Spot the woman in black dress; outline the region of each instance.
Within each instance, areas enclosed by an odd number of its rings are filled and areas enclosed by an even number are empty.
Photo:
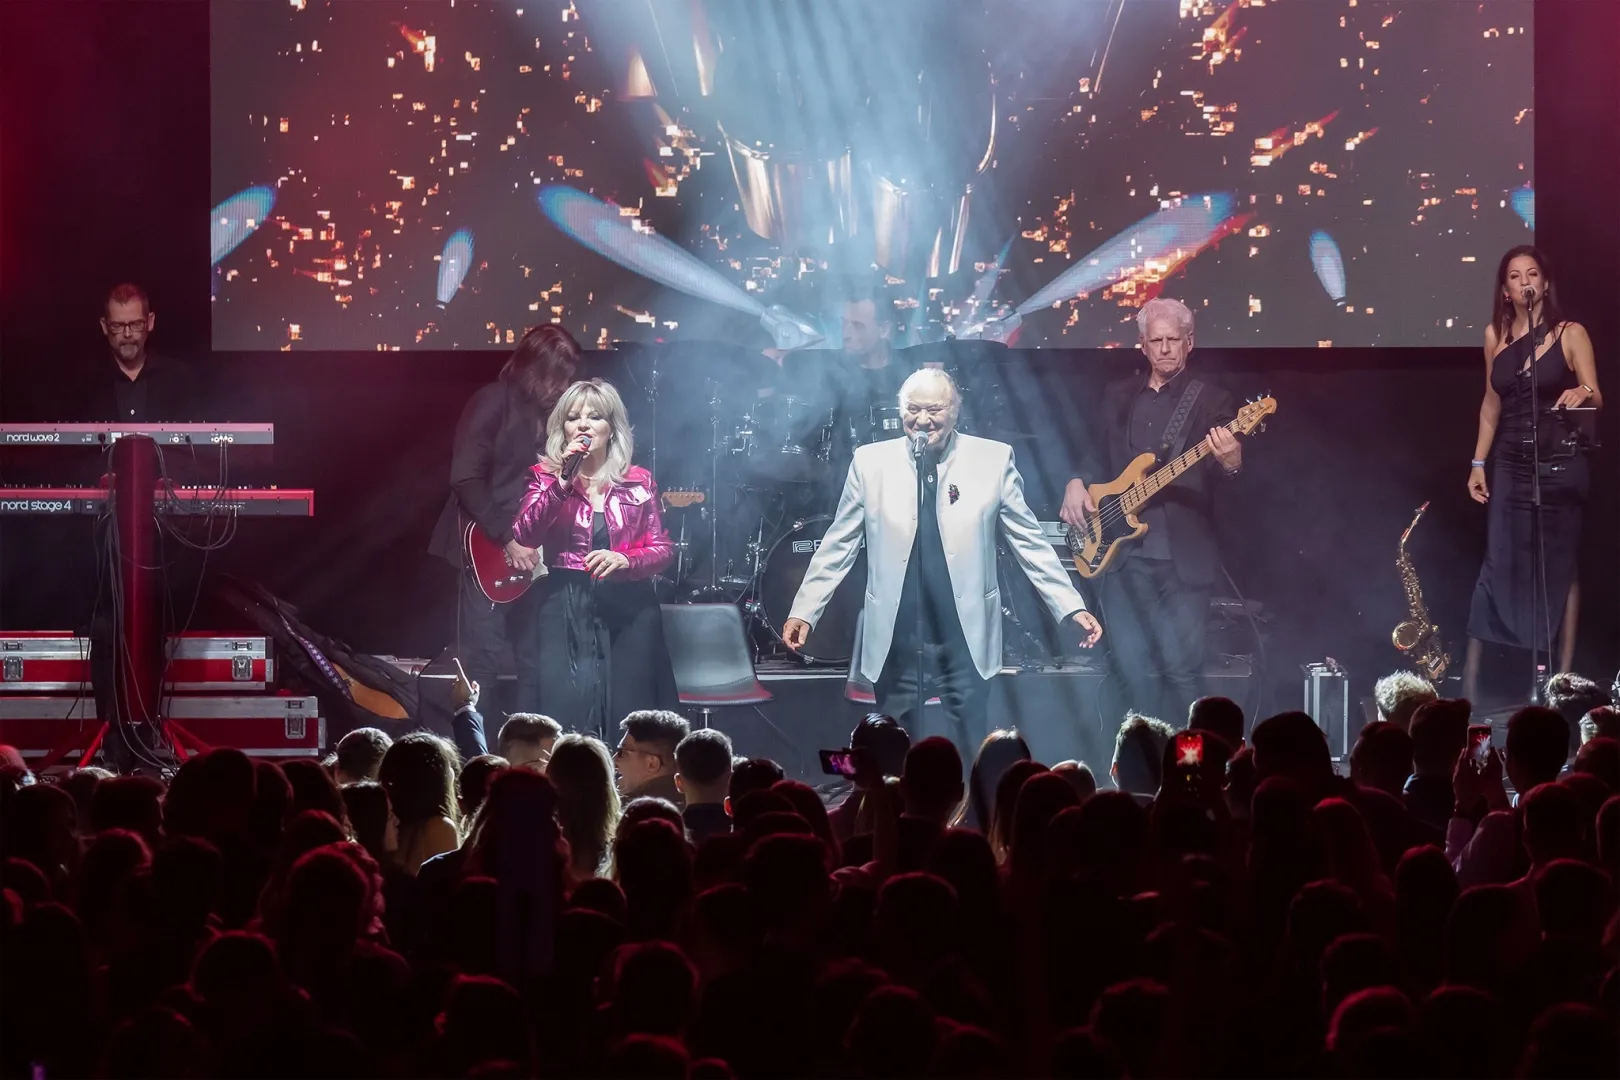
[[[660,608],[651,579],[673,561],[674,547],[661,521],[658,492],[650,471],[632,464],[633,436],[622,399],[610,382],[594,379],[575,383],[564,392],[547,421],[545,456],[531,470],[530,486],[520,506],[512,534],[523,546],[543,548],[549,573],[540,584],[536,654],[519,658],[519,664],[537,664],[540,708],[570,728],[605,737],[631,711],[676,706],[677,694],[663,633]]]
[[[1506,252],[1498,267],[1492,322],[1485,334],[1486,383],[1468,486],[1472,499],[1488,506],[1486,554],[1472,598],[1464,674],[1464,696],[1475,699],[1479,666],[1484,641],[1521,648],[1545,641],[1548,628],[1557,630],[1558,670],[1568,670],[1573,654],[1579,598],[1576,562],[1589,475],[1583,449],[1551,409],[1602,406],[1591,340],[1582,325],[1563,319],[1548,262],[1535,247],[1521,246]],[[1533,378],[1542,411],[1539,427],[1543,527],[1546,574],[1545,611],[1533,602],[1536,567],[1532,503],[1531,384]],[[1492,454],[1488,483],[1486,454]]]

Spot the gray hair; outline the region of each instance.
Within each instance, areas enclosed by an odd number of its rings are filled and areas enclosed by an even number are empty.
[[[1374,687],[1374,700],[1381,718],[1394,724],[1402,730],[1408,730],[1412,716],[1421,705],[1438,699],[1438,693],[1430,681],[1411,671],[1397,670],[1377,680]]]
[[[1147,301],[1140,310],[1137,319],[1140,337],[1144,339],[1148,336],[1150,324],[1157,320],[1169,320],[1173,322],[1184,337],[1191,337],[1194,332],[1194,315],[1180,300],[1160,297]]]
[[[903,383],[898,394],[898,403],[902,409],[915,392],[922,389],[949,390],[953,413],[958,410],[961,402],[961,394],[955,381],[943,368],[921,367],[910,375]]]

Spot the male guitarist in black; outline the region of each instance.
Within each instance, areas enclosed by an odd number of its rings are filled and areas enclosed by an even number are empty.
[[[462,522],[469,519],[493,541],[503,545],[514,568],[531,572],[540,562],[540,553],[515,541],[512,526],[544,439],[546,421],[560,396],[575,379],[580,359],[580,346],[566,329],[551,323],[529,329],[501,369],[498,379],[475,392],[464,409],[455,433],[450,472],[451,495],[435,528],[429,550],[459,568],[459,583],[456,650],[469,681],[493,689],[508,644],[516,660],[517,682],[512,711],[533,711],[538,705],[538,589],[531,589],[509,604],[495,605],[485,597],[469,567],[464,565]]]
[[[1140,453],[1155,452],[1161,465],[1197,442],[1203,432],[1212,454],[1157,494],[1139,516],[1149,530],[1119,554],[1099,584],[1103,620],[1110,636],[1113,668],[1124,689],[1126,707],[1179,725],[1198,696],[1205,649],[1208,603],[1221,563],[1212,518],[1214,486],[1241,471],[1241,445],[1224,426],[1236,417],[1231,394],[1192,377],[1185,369],[1193,343],[1194,320],[1191,311],[1177,300],[1158,298],[1146,302],[1139,314],[1140,348],[1149,360],[1149,370],[1109,385],[1102,396],[1103,457],[1090,453],[1083,459],[1078,476],[1067,483],[1060,518],[1077,527],[1096,510],[1087,487],[1116,478]]]

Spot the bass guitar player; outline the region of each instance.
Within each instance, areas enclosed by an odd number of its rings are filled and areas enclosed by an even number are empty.
[[[1124,707],[1179,725],[1200,693],[1209,601],[1222,564],[1211,514],[1218,487],[1242,470],[1242,446],[1228,426],[1237,416],[1232,395],[1195,377],[1186,369],[1195,331],[1192,312],[1178,300],[1158,298],[1146,302],[1138,316],[1140,348],[1149,361],[1148,371],[1108,385],[1102,399],[1101,456],[1089,452],[1066,487],[1060,517],[1078,530],[1098,509],[1088,489],[1123,472],[1141,453],[1154,453],[1162,463],[1207,439],[1209,454],[1154,497],[1139,514],[1148,530],[1121,552],[1101,578],[1099,590],[1103,622],[1109,638],[1112,669],[1122,689]]]
[[[508,711],[537,711],[539,698],[537,664],[531,661],[538,647],[538,591],[525,588],[530,575],[543,566],[543,554],[514,540],[514,523],[534,465],[540,460],[547,416],[577,375],[581,348],[567,330],[550,323],[529,329],[506,361],[497,380],[478,389],[466,404],[455,433],[449,481],[452,490],[432,536],[430,551],[458,567],[456,652],[470,681],[491,689],[507,663],[507,648],[518,658],[515,696]],[[499,551],[498,560],[510,570],[501,587],[476,569],[474,552]]]

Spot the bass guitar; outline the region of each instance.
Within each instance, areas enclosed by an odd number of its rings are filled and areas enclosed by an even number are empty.
[[[1088,489],[1097,512],[1087,516],[1084,528],[1069,530],[1068,541],[1076,572],[1084,578],[1094,578],[1109,568],[1121,548],[1145,534],[1148,528],[1137,516],[1154,496],[1192,468],[1210,452],[1207,439],[1202,439],[1197,445],[1150,473],[1157,462],[1156,454],[1146,453],[1139,456],[1113,481],[1091,485]],[[1225,428],[1237,435],[1249,435],[1263,429],[1263,420],[1277,410],[1277,402],[1269,396],[1247,402]]]

